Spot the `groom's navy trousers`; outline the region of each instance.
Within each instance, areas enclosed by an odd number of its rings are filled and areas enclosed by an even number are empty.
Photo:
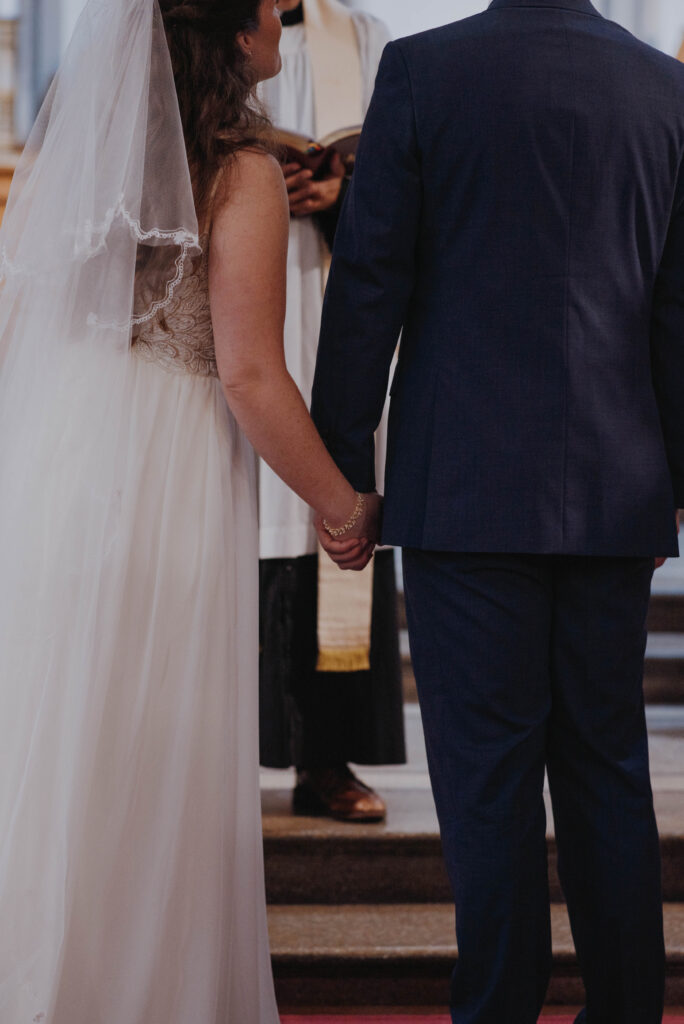
[[[659,841],[652,803],[642,683],[646,615],[654,561],[631,559],[434,553],[404,549],[404,573],[408,620],[431,776],[445,856],[454,893],[460,958],[452,979],[453,1024],[533,1024],[543,1005],[551,967],[545,807],[542,793],[546,766],[552,798],[559,871],[587,992],[588,1024],[660,1024],[662,1018],[664,963]]]
[[[677,556],[675,509],[684,506],[684,67],[602,17],[589,0],[493,0],[486,12],[388,45],[382,60],[335,241],[312,402],[312,415],[338,466],[359,492],[375,488],[374,434],[383,412],[392,360],[401,334],[398,367],[391,386],[383,542],[404,547],[410,637],[447,864],[455,896],[460,957],[453,981],[451,1011],[455,1024],[536,1024],[549,973],[549,920],[542,794],[545,765],[549,775],[563,885],[587,993],[586,1024],[660,1024],[664,973],[658,845],[649,780],[642,684],[646,606],[654,556]]]

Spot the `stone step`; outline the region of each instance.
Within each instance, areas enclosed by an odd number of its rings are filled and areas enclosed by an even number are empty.
[[[289,790],[267,790],[262,795],[267,898],[270,904],[375,904],[447,902],[450,898],[450,888],[442,857],[440,840],[434,807],[426,778],[423,789],[391,789],[380,787],[389,807],[386,823],[370,825],[341,823],[330,820],[294,817],[290,813],[291,795]],[[664,896],[667,901],[684,903],[684,792],[655,792],[655,802],[661,836]],[[547,794],[549,872],[551,900],[562,903],[563,897],[556,870],[556,852],[549,801]]]
[[[420,714],[415,704],[404,709],[408,765],[356,768],[362,779],[381,793],[388,803],[387,822],[369,825],[341,823],[324,818],[294,817],[291,812],[292,771],[262,770],[261,782],[268,896],[271,903],[421,903],[446,901],[451,898],[441,853],[437,819],[432,798]],[[684,903],[684,707],[653,706],[647,709],[652,783],[661,842],[665,899]],[[551,887],[553,899],[562,899],[556,875],[553,819],[546,793]]]
[[[438,1006],[447,1004],[450,974],[457,956],[453,907],[445,904],[421,904],[383,905],[285,905],[269,907],[269,931],[278,1002],[282,1012],[300,1007],[393,1006]],[[584,995],[565,907],[552,906],[554,965],[547,1003],[561,1005],[582,1005]],[[667,1006],[684,1004],[684,905],[668,904],[665,908],[667,959]]]
[[[655,593],[651,599],[648,621],[649,632],[667,632],[674,633],[684,631],[684,593],[675,593]]]
[[[649,633],[646,656],[644,682],[644,692],[648,704],[671,704],[684,703],[684,633],[660,632]],[[402,675],[404,699],[410,702],[417,702],[417,693],[414,673],[411,663],[407,631],[403,629],[400,633],[400,642],[402,658]]]
[[[684,633],[659,632],[649,634],[647,647],[644,680],[644,689],[646,700],[650,704],[667,703],[684,703]]]

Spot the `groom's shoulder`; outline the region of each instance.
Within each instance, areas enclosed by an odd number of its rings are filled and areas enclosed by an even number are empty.
[[[391,46],[401,53],[408,67],[419,69],[421,65],[433,65],[443,60],[452,61],[456,51],[460,51],[464,59],[469,54],[473,55],[481,68],[482,53],[494,53],[497,46],[489,46],[497,37],[497,21],[487,9],[477,14],[433,29],[397,39]],[[637,38],[621,26],[603,17],[591,19],[593,28],[606,50],[621,51],[620,61],[637,77],[642,76],[652,81],[656,80],[677,102],[684,97],[684,63]]]
[[[630,69],[630,78],[634,84],[641,83],[646,89],[650,84],[656,87],[661,100],[670,98],[680,114],[684,113],[684,63],[636,37],[623,27],[606,19],[602,26],[611,39],[605,41],[612,44],[622,66]]]
[[[406,58],[415,58],[428,57],[447,46],[476,37],[486,29],[487,23],[487,10],[478,14],[435,28],[422,31],[412,35],[401,37],[395,41],[394,46],[401,50]]]
[[[643,62],[659,72],[662,77],[670,81],[674,89],[680,92],[684,91],[684,64],[680,60],[665,53],[639,40],[634,41],[639,50]]]

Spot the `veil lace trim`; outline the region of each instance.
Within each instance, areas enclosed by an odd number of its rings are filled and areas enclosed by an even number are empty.
[[[87,326],[123,331],[150,321],[171,302],[178,286],[185,276],[186,264],[191,251],[200,252],[201,248],[199,236],[183,229],[166,230],[155,228],[145,231],[139,219],[131,215],[126,207],[123,195],[107,212],[102,222],[96,225],[88,219],[74,235],[74,256],[81,262],[85,262],[106,251],[108,238],[115,220],[119,218],[127,225],[132,235],[140,245],[157,239],[161,242],[172,243],[181,249],[175,261],[175,276],[167,282],[164,295],[153,303],[144,314],[133,314],[125,321],[103,321],[92,311],[87,318]],[[25,277],[31,273],[29,265],[9,258],[5,245],[0,250],[0,282],[14,278]]]

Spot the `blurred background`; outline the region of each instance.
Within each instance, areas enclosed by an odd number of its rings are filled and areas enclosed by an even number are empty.
[[[684,3],[680,0],[593,0],[595,6],[605,15],[618,22],[648,42],[670,53],[677,53],[684,37]],[[487,6],[487,0],[352,0],[350,5],[363,8],[380,17],[390,26],[396,36],[408,34],[439,25],[480,12]]]
[[[24,141],[76,22],[86,0],[0,0],[0,151],[8,152]],[[652,44],[668,53],[677,54],[684,40],[684,3],[680,0],[593,0],[601,12]],[[440,25],[479,12],[487,6],[487,0],[344,0],[351,5],[368,10],[386,22],[396,37]]]

